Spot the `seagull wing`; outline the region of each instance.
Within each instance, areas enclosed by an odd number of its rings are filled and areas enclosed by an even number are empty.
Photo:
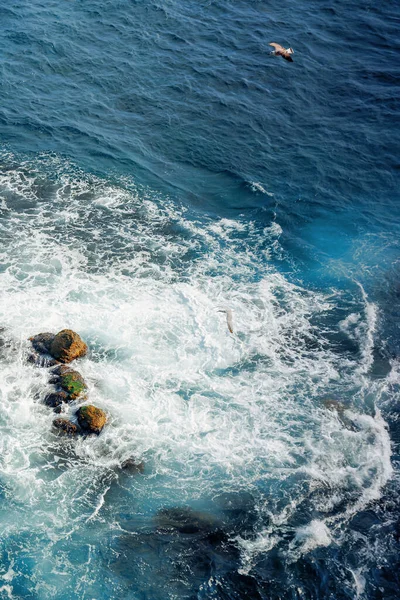
[[[231,334],[232,333],[233,335],[233,317],[232,310],[230,309],[223,309],[217,311],[220,312],[226,313],[226,319],[228,328]]]
[[[227,310],[226,311],[227,325],[230,332],[231,333],[233,334],[233,319],[232,310],[229,309]]]
[[[269,43],[269,45],[275,48],[276,52],[284,53],[285,51],[285,49],[280,45],[276,43]]]

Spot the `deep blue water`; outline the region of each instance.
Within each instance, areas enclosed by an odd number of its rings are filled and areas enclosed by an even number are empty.
[[[216,0],[33,0],[0,2],[0,361],[0,598],[127,598],[136,600],[193,599],[394,599],[399,597],[399,469],[400,129],[399,2]],[[79,367],[89,383],[91,401],[107,410],[110,423],[97,439],[64,441],[51,432],[52,413],[38,401],[47,388],[46,370],[25,364],[26,338],[41,331],[57,331],[67,326],[79,331],[91,350]],[[145,460],[145,474],[129,475],[119,469],[121,462],[132,456]],[[295,48],[293,64],[270,55],[270,41]],[[235,334],[230,336],[220,308],[233,308]],[[332,398],[340,409],[328,410]]]

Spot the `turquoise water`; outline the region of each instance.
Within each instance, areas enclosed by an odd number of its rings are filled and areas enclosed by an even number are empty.
[[[398,7],[396,3],[304,3],[155,1],[83,2],[1,2],[0,73],[2,100],[0,107],[0,423],[0,598],[256,599],[398,598],[398,559],[399,259]],[[28,336],[67,327],[77,330],[89,345],[89,354],[77,366],[89,385],[90,401],[108,412],[109,423],[97,439],[64,440],[52,432],[53,413],[40,402],[48,389],[48,372],[26,363]],[[271,40],[295,48],[294,63],[269,56]],[[128,474],[119,466],[130,457],[145,461],[144,474]],[[232,309],[234,334],[230,335],[222,309]]]

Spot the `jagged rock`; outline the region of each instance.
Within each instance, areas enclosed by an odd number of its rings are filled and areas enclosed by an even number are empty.
[[[54,338],[50,346],[50,354],[56,359],[63,363],[68,363],[75,359],[86,355],[87,351],[87,346],[83,341],[78,334],[71,330],[66,329],[59,332]]]
[[[121,469],[125,470],[126,472],[133,473],[144,473],[145,467],[145,465],[143,461],[138,461],[132,458],[129,458],[121,463]]]
[[[77,425],[66,419],[60,418],[58,418],[53,421],[53,427],[57,429],[61,432],[65,433],[69,435],[75,435],[78,433],[78,429]]]
[[[61,405],[68,402],[69,398],[68,394],[64,391],[60,391],[58,392],[51,393],[47,395],[46,395],[43,401],[45,405],[55,409],[59,407],[61,412]]]
[[[102,410],[92,405],[87,405],[78,409],[77,414],[78,421],[83,430],[89,433],[94,433],[99,434],[102,430],[107,420],[106,413]]]

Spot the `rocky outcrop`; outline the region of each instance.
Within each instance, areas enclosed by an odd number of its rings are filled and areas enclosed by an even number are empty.
[[[78,409],[77,414],[78,422],[84,432],[88,433],[92,433],[99,434],[102,430],[107,421],[106,413],[102,410],[92,405],[87,405]]]
[[[87,352],[87,345],[83,341],[78,334],[73,331],[68,329],[64,329],[57,334],[52,341],[50,347],[50,353],[54,358],[63,363],[68,363],[78,358],[85,356]]]
[[[75,435],[78,433],[78,429],[77,425],[66,419],[60,418],[58,418],[53,421],[53,427],[59,431],[68,435]]]
[[[39,334],[29,338],[32,346],[32,351],[28,357],[29,361],[41,366],[53,366],[57,364],[56,368],[52,369],[49,383],[56,386],[55,391],[46,395],[42,403],[50,407],[57,413],[62,412],[64,405],[77,400],[86,400],[88,388],[83,378],[79,372],[72,369],[66,364],[78,358],[85,356],[88,348],[78,334],[69,329],[65,329],[56,334],[48,332]],[[53,421],[54,428],[70,435],[74,435],[79,432],[87,434],[99,434],[102,430],[107,421],[106,412],[92,405],[87,405],[78,409],[76,413],[78,425],[66,419],[58,418]],[[132,459],[129,459],[122,464],[121,468],[131,472],[143,472],[144,465]]]

